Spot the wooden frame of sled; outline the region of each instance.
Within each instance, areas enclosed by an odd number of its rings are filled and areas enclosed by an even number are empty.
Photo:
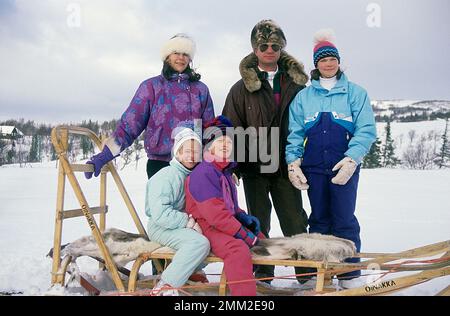
[[[69,126],[58,126],[52,130],[51,139],[59,160],[58,182],[54,238],[52,274],[51,283],[65,286],[65,277],[72,259],[69,255],[61,259],[61,244],[63,224],[64,220],[76,217],[85,217],[101,253],[103,259],[101,263],[111,274],[112,279],[119,293],[131,295],[139,293],[139,288],[153,286],[147,282],[138,280],[138,274],[141,267],[146,261],[153,260],[159,273],[164,270],[158,259],[172,260],[174,252],[158,249],[150,253],[143,253],[135,261],[131,271],[115,264],[102,236],[106,225],[106,214],[108,210],[106,198],[107,172],[111,173],[114,180],[133,220],[139,234],[148,237],[128,194],[112,162],[104,166],[100,175],[100,202],[98,207],[90,207],[75,175],[76,172],[93,172],[93,166],[84,164],[73,164],[68,161],[68,139],[70,134],[88,137],[101,151],[102,143],[99,137],[89,129]],[[317,268],[317,281],[315,290],[311,294],[338,295],[376,295],[392,292],[442,276],[450,275],[450,240],[397,253],[361,253],[357,255],[363,259],[369,259],[357,264],[339,263],[299,260],[273,260],[253,259],[253,264]],[[406,277],[395,278],[388,284],[383,285],[365,286],[357,289],[338,291],[328,288],[334,276],[350,271],[371,269],[375,264],[378,270],[387,271],[423,271]],[[68,180],[80,205],[80,209],[70,210],[64,210],[64,203],[66,180]],[[391,263],[398,260],[435,256],[439,254],[444,254],[440,258],[433,261],[414,265],[407,263]],[[204,287],[218,287],[218,295],[226,295],[227,289],[227,282],[223,271],[219,282],[201,286]],[[283,295],[294,294],[295,289],[279,289],[275,290],[257,287],[262,294]],[[85,280],[80,278],[80,284],[90,292],[98,294],[98,290]],[[205,261],[210,263],[223,261],[219,258],[211,255]],[[446,288],[438,295],[449,295],[450,289]],[[121,277],[119,272],[128,276],[128,285]],[[99,215],[100,225],[94,218],[95,214]],[[200,286],[189,289],[195,292]]]
[[[356,264],[348,263],[338,263],[302,260],[273,260],[253,259],[253,264],[284,266],[317,268],[317,280],[315,290],[303,294],[350,296],[351,295],[361,296],[391,293],[439,277],[450,275],[450,240],[433,244],[396,253],[359,253],[357,257],[369,259]],[[340,274],[357,270],[368,270],[376,268],[378,270],[392,273],[396,272],[417,271],[423,271],[409,276],[394,278],[390,280],[366,285],[359,288],[337,291],[329,287],[334,276]],[[161,259],[172,260],[174,252],[169,252],[165,248],[156,250],[151,253],[145,253],[140,255],[135,262],[129,280],[129,293],[137,290],[137,274],[140,268],[146,261],[154,259]],[[287,295],[295,293],[299,290],[284,288],[273,289],[258,287],[260,294]],[[226,280],[223,272],[219,284],[213,284],[204,286],[219,287],[218,295],[226,295]],[[413,264],[411,259],[435,256],[440,254],[444,254],[436,259],[427,261],[427,263]],[[219,257],[209,256],[205,261],[210,263],[223,262]],[[450,288],[442,290],[438,295],[450,295]],[[393,263],[399,260],[407,260],[401,263]]]
[[[55,222],[52,274],[52,285],[57,284],[65,285],[65,276],[68,266],[72,260],[70,257],[60,258],[63,220],[83,216],[85,217],[103,256],[105,266],[111,274],[114,284],[121,293],[126,291],[123,281],[120,277],[118,268],[113,260],[101,234],[105,230],[106,216],[108,209],[106,202],[106,190],[107,180],[106,173],[110,172],[129,211],[139,233],[140,234],[147,237],[146,232],[140,220],[128,194],[112,162],[109,162],[102,170],[100,176],[100,205],[97,207],[90,207],[82,191],[74,172],[93,172],[93,166],[84,164],[70,164],[67,154],[69,133],[88,137],[99,149],[102,149],[102,143],[95,133],[86,128],[63,126],[53,128],[51,135],[52,142],[59,160],[57,199]],[[66,180],[68,180],[73,189],[81,208],[73,210],[64,210],[64,201]],[[98,225],[93,215],[100,214],[100,225]]]

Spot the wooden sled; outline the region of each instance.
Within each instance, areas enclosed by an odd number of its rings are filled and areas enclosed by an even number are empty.
[[[63,221],[75,217],[85,217],[101,253],[100,267],[107,269],[110,274],[119,295],[146,295],[154,284],[154,277],[151,281],[138,279],[139,271],[143,264],[152,260],[160,274],[164,268],[160,263],[160,259],[171,261],[175,253],[162,247],[150,253],[142,253],[135,261],[131,271],[123,267],[118,267],[114,261],[102,235],[105,229],[107,209],[106,198],[107,172],[111,174],[126,205],[139,234],[148,239],[145,229],[127,192],[112,162],[104,166],[100,175],[100,201],[99,206],[95,207],[90,206],[87,201],[75,174],[81,172],[93,172],[93,166],[84,164],[73,164],[68,161],[68,140],[70,134],[87,137],[101,150],[102,143],[99,137],[89,129],[69,126],[58,126],[52,130],[51,139],[59,160],[57,196],[54,237],[52,273],[51,284],[65,286],[69,266],[72,262],[72,258],[68,256],[61,258],[61,244]],[[362,259],[361,263],[355,264],[300,260],[274,260],[254,259],[253,264],[313,268],[317,270],[317,279],[315,290],[301,293],[307,295],[375,295],[388,293],[418,284],[436,278],[449,275],[450,271],[450,241],[441,242],[397,253],[359,253],[358,257]],[[372,285],[371,284],[355,289],[338,291],[330,286],[335,275],[357,270],[370,270],[375,268],[388,273],[407,271],[419,271],[413,275],[400,277]],[[211,288],[217,295],[227,295],[227,283],[225,275],[222,270],[220,282],[182,287],[183,292],[194,294],[205,288]],[[80,209],[70,210],[64,210],[64,203],[66,180],[68,180],[80,205]],[[297,295],[300,290],[296,289],[258,286],[258,293],[264,295]],[[79,283],[90,293],[98,295],[100,291],[83,278],[79,278]],[[444,254],[436,259],[425,261],[416,260],[415,264],[407,260],[430,257]],[[205,261],[209,263],[222,262],[220,258],[210,255]],[[449,295],[449,287],[438,294],[442,295]],[[93,216],[99,214],[99,225]]]
[[[450,275],[450,240],[396,253],[359,253],[358,258],[369,259],[357,264],[324,262],[303,260],[272,260],[253,259],[253,264],[266,265],[317,268],[317,278],[315,290],[302,292],[306,295],[355,295],[360,296],[390,293],[440,277]],[[376,269],[388,273],[415,271],[423,271],[410,276],[396,278],[386,281],[384,280],[353,289],[336,291],[331,285],[332,279],[336,275],[357,270],[371,270]],[[136,277],[142,264],[149,260],[156,259],[172,260],[174,251],[169,252],[165,246],[163,249],[140,255],[135,262],[129,280],[128,292],[135,292],[138,284]],[[265,295],[289,295],[300,294],[298,289],[281,288],[258,286],[258,293]],[[226,295],[226,276],[222,273],[220,284],[212,284],[203,286],[218,287],[218,295]],[[211,263],[223,261],[219,258],[210,255],[205,261]],[[410,259],[419,259],[434,256],[440,254],[445,254],[438,258],[424,261]],[[187,286],[182,288],[187,291],[196,290]],[[442,291],[441,295],[449,292]],[[394,263],[399,260],[403,262]]]

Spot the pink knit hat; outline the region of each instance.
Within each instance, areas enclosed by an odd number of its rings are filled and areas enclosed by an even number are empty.
[[[313,57],[315,68],[319,60],[326,57],[336,57],[340,63],[340,58],[339,53],[334,43],[334,31],[331,29],[324,29],[317,32],[314,37],[314,41],[315,45],[313,51]]]

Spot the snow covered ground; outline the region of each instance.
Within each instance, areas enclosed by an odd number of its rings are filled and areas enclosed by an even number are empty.
[[[357,216],[360,222],[364,252],[396,252],[423,245],[450,239],[450,169],[421,171],[398,169],[361,170],[357,209]],[[31,165],[26,168],[15,166],[0,167],[0,276],[0,292],[22,292],[27,295],[39,295],[45,292],[50,286],[51,259],[44,257],[52,246],[56,200],[57,171],[55,162]],[[146,217],[143,209],[146,179],[145,164],[142,160],[136,169],[132,165],[119,172],[145,226]],[[109,178],[108,198],[109,212],[107,218],[107,226],[135,232],[134,225],[111,178]],[[91,233],[84,218],[66,220],[63,225],[63,244]],[[450,277],[443,277],[400,292],[399,295],[433,295],[450,284]],[[91,206],[98,206],[99,186],[98,179],[85,180],[81,174],[78,178]],[[67,183],[65,209],[79,208],[71,187]],[[98,265],[90,259],[82,259],[79,266],[86,272],[94,273]],[[281,231],[277,219],[273,215],[271,237],[281,236]],[[276,276],[290,275],[294,273],[293,268],[277,267]],[[222,264],[213,264],[207,267],[206,272],[212,274],[219,273]],[[288,286],[297,284],[292,280],[275,280],[273,284],[279,286]],[[406,133],[415,123],[402,123],[411,125],[393,129],[396,136],[401,129]],[[245,210],[245,201],[241,185],[239,189],[240,204]],[[304,208],[310,213],[308,200],[304,193]],[[146,264],[141,271],[145,273],[150,270]],[[438,132],[444,126],[441,121]],[[211,280],[217,280],[218,276],[212,276]],[[434,124],[430,129],[436,129]]]

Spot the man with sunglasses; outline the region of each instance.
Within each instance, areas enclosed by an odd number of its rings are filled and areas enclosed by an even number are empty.
[[[278,217],[283,234],[289,236],[307,232],[307,215],[303,209],[301,192],[292,186],[288,177],[284,154],[287,141],[289,104],[298,92],[305,87],[308,78],[301,63],[284,51],[286,44],[286,38],[280,27],[273,20],[263,20],[256,24],[251,33],[251,41],[253,52],[244,58],[241,62],[239,68],[242,79],[235,83],[228,94],[222,114],[231,120],[235,128],[243,127],[236,130],[235,157],[238,163],[236,174],[243,179],[246,200],[248,212],[259,219],[262,233],[269,238],[272,203]],[[270,278],[274,276],[274,266],[256,266],[255,271],[256,278]],[[296,268],[296,274],[310,272],[301,268]],[[266,167],[275,162],[277,166],[272,170]],[[256,135],[248,131],[252,128],[257,130]],[[238,145],[245,138],[245,146]],[[297,278],[303,284],[304,276]],[[271,161],[262,158],[268,155]]]

